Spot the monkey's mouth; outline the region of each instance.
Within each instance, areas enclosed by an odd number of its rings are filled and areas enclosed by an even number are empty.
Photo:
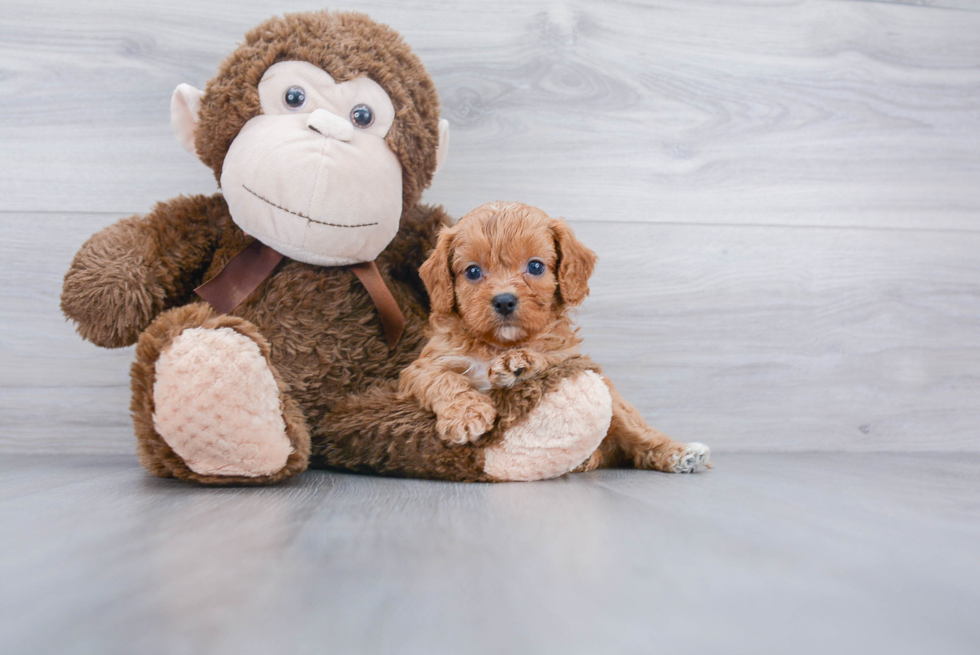
[[[378,225],[377,222],[358,224],[338,224],[319,220],[291,210],[281,206],[274,202],[250,189],[246,185],[242,184],[242,188],[249,193],[260,200],[280,210],[318,224],[334,227],[349,228],[354,228],[374,226]]]

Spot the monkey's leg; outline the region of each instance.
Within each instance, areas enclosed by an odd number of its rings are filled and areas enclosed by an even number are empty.
[[[708,464],[710,449],[702,443],[683,443],[675,441],[665,434],[650,427],[636,408],[621,396],[610,381],[605,379],[612,397],[613,415],[606,439],[586,470],[599,467],[630,466],[640,469],[649,469],[674,473],[692,473]]]
[[[549,368],[545,374],[543,388],[530,379],[516,395],[493,390],[498,395],[498,413],[511,417],[511,425],[504,423],[500,440],[486,449],[486,471],[498,479],[526,481],[556,477],[572,471],[588,460],[600,445],[609,428],[612,409],[610,394],[598,372],[589,369],[589,361],[584,359]],[[533,400],[533,406],[527,406]]]
[[[320,425],[313,426],[311,465],[320,468],[339,468],[382,475],[463,481],[486,481],[490,479],[483,473],[483,450],[470,444],[453,445],[437,436],[435,414],[422,408],[415,398],[398,399],[396,381],[391,381],[344,400],[326,415]]]
[[[544,376],[490,392],[498,413],[495,427],[477,442],[458,445],[449,444],[437,436],[435,414],[421,408],[414,399],[397,400],[395,382],[374,388],[335,407],[313,431],[312,462],[313,466],[342,468],[387,475],[463,481],[525,481],[552,478],[570,472],[588,459],[606,435],[611,415],[611,399],[605,385],[591,363],[577,360],[550,369]]]
[[[161,314],[140,337],[131,374],[133,396],[131,404],[141,464],[155,476],[180,478],[210,484],[263,484],[281,481],[306,469],[309,456],[309,435],[301,412],[270,361],[269,345],[254,325],[240,318],[215,314],[209,306],[199,303],[176,308]]]

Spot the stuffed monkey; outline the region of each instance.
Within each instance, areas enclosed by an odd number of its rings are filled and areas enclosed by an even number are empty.
[[[433,415],[410,401],[396,401],[393,384],[401,370],[417,357],[423,341],[429,302],[417,272],[441,228],[452,223],[442,209],[418,202],[448,150],[448,125],[439,119],[436,88],[419,61],[396,32],[360,14],[316,12],[270,19],[247,34],[203,92],[181,84],[172,96],[172,124],[179,141],[213,170],[223,192],[212,196],[178,197],[157,205],[148,215],[124,219],[91,237],[77,253],[65,278],[61,307],[83,337],[108,349],[138,343],[132,370],[132,409],[140,461],[151,474],[211,484],[275,483],[315,465],[383,474],[459,480],[528,480],[559,476],[583,464],[602,441],[611,419],[611,398],[591,364],[575,361],[497,395],[501,413],[493,430],[475,443],[449,446],[435,435]]]

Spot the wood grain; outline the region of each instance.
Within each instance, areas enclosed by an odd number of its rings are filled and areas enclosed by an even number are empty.
[[[709,0],[502,2],[387,2],[353,5],[400,30],[421,56],[436,81],[453,132],[449,163],[426,196],[458,215],[490,199],[519,199],[568,218],[603,259],[581,318],[588,348],[651,421],[681,439],[706,441],[718,450],[980,450],[978,231],[980,206],[980,15],[974,2],[947,0],[926,3],[770,0],[750,3]],[[131,350],[103,351],[81,341],[57,311],[61,279],[76,248],[99,227],[181,193],[214,191],[213,176],[173,141],[167,112],[171,90],[182,81],[202,86],[246,30],[271,14],[309,9],[309,3],[250,0],[229,5],[206,0],[146,4],[109,0],[88,3],[7,1],[0,15],[0,360],[0,451],[126,453],[133,448],[126,411]]]
[[[450,162],[427,197],[460,214],[489,199],[520,199],[577,219],[654,222],[920,227],[975,230],[980,201],[980,13],[891,3],[778,1],[746,3],[712,1],[604,2],[569,1],[539,4],[507,0],[490,4],[365,2],[354,5],[401,30],[432,72],[453,130]],[[215,187],[208,170],[181,151],[170,134],[167,112],[171,90],[181,81],[202,85],[246,30],[267,15],[309,7],[308,3],[253,1],[236,3],[234,13],[214,1],[135,5],[121,0],[93,3],[7,2],[0,20],[0,210],[144,212],[154,202],[180,193],[209,191]]]
[[[312,472],[279,488],[209,489],[149,477],[132,458],[1,458],[0,467],[0,651],[7,653],[102,655],[121,653],[471,653],[557,654],[604,653],[895,654],[973,654],[980,639],[980,575],[976,555],[980,541],[980,457],[973,455],[768,454],[718,456],[716,470],[690,476],[610,470],[533,484],[450,484]]]
[[[727,450],[980,450],[980,292],[980,234],[915,231],[617,224],[584,223],[577,227],[581,237],[601,254],[591,297],[580,315],[587,349],[652,423],[683,441],[704,441]]]
[[[636,224],[573,221],[580,238],[601,255],[580,319],[587,350],[652,423],[682,440],[707,442],[717,450],[980,450],[980,292],[980,234],[942,231]],[[7,214],[0,256],[13,272],[0,285],[0,449],[18,451],[131,452],[132,440],[127,410],[131,348],[107,352],[82,341],[61,316],[57,306],[61,280],[74,251],[90,233],[117,217],[110,215]]]
[[[860,2],[881,2],[933,8],[949,9],[969,11],[980,11],[980,3],[975,0],[850,0]]]

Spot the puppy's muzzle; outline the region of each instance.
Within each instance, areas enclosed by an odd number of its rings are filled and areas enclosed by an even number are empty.
[[[499,294],[493,297],[492,302],[495,311],[502,316],[506,317],[514,312],[518,304],[518,300],[517,296],[511,293],[506,293],[502,294]]]

